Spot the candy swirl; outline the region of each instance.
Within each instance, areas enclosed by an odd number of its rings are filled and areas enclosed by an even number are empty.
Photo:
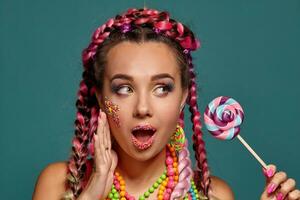
[[[233,99],[225,96],[221,96],[216,98],[212,101],[209,104],[206,108],[204,115],[204,121],[207,128],[210,133],[215,137],[222,140],[231,140],[239,134],[240,130],[240,126],[243,122],[244,114],[243,110],[239,103]]]

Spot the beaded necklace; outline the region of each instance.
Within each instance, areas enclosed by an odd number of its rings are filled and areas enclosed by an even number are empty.
[[[168,144],[166,154],[166,169],[164,172],[148,190],[143,194],[139,196],[139,200],[144,200],[148,198],[156,189],[159,189],[157,196],[157,200],[169,200],[172,192],[178,181],[178,162],[176,152],[174,148]],[[106,200],[135,200],[135,198],[126,192],[126,185],[124,179],[117,170],[114,174],[114,179],[112,188]],[[185,194],[184,200],[200,200],[194,181],[191,181],[191,187],[186,195]]]

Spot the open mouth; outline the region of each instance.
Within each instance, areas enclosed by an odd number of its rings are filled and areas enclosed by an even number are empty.
[[[155,135],[156,129],[148,126],[138,126],[140,127],[135,127],[132,131],[132,141],[135,147],[136,146],[138,149],[143,150],[144,150],[150,147],[153,143]]]

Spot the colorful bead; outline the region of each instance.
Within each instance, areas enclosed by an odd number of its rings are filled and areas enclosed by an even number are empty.
[[[144,200],[150,197],[151,194],[158,188],[157,199],[160,200],[169,200],[172,192],[175,187],[177,183],[179,178],[177,158],[176,151],[172,146],[168,144],[166,160],[166,169],[164,172],[153,184],[145,193],[139,196],[139,200]],[[106,199],[109,200],[135,200],[135,198],[126,192],[126,186],[125,181],[119,172],[115,171],[114,176],[113,185],[111,190]],[[183,199],[186,200],[200,200],[199,194],[197,189],[193,180],[191,182],[191,186],[189,190]]]

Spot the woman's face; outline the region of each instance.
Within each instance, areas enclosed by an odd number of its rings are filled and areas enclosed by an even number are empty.
[[[176,128],[181,110],[187,96],[187,90],[183,90],[181,86],[181,80],[179,67],[174,53],[170,47],[164,43],[154,42],[145,42],[140,44],[132,42],[121,42],[109,50],[107,56],[107,64],[105,68],[102,94],[97,95],[102,110],[105,110],[105,96],[107,101],[120,109],[115,112],[115,116],[107,114],[111,133],[115,139],[120,150],[137,160],[147,160],[157,154],[165,147]],[[113,118],[119,118],[119,125]],[[132,131],[136,127],[137,131]]]

